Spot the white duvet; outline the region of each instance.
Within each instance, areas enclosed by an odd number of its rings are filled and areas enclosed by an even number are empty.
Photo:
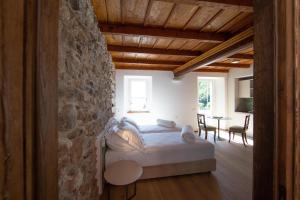
[[[176,132],[181,131],[181,128],[176,127],[172,128],[165,127],[157,125],[142,125],[138,126],[138,127],[141,134],[157,133],[170,132]]]
[[[154,166],[159,165],[186,162],[195,161],[214,158],[214,145],[208,142],[197,137],[195,143],[189,143],[185,142],[181,136],[181,132],[165,132],[163,133],[151,133],[142,135],[145,144],[144,149],[137,151],[138,150],[125,152],[123,151],[118,151],[108,150],[105,155],[106,161],[106,166],[117,161],[122,160],[133,160],[137,162],[142,166]]]

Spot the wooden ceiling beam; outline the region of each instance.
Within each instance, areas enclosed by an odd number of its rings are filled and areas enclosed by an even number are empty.
[[[172,72],[172,69],[171,68],[157,67],[139,67],[133,66],[135,67],[124,66],[120,66],[116,65],[116,69],[121,70],[151,70],[164,71],[168,71]],[[230,71],[227,69],[199,69],[194,72],[214,72],[223,73],[227,73]]]
[[[188,4],[197,5],[201,7],[213,7],[221,9],[225,9],[238,10],[242,12],[253,12],[253,1],[251,0],[159,0],[159,1],[176,3],[179,4]]]
[[[226,41],[207,51],[183,65],[179,67],[174,70],[174,75],[178,77],[187,73],[206,66],[215,62],[222,59],[226,58],[252,46],[253,46],[253,36],[254,32],[253,27],[250,28],[238,34]]]
[[[152,66],[146,66],[148,67],[142,66],[124,66],[116,65],[115,68],[118,69],[136,70],[152,70],[167,71],[171,71],[175,68],[162,67]]]
[[[132,64],[151,65],[170,65],[179,66],[185,63],[185,62],[176,61],[172,61],[166,60],[167,61],[161,60],[152,60],[138,59],[120,58],[113,58],[113,62],[117,64],[116,65],[124,63],[127,64]],[[217,62],[209,65],[208,66],[220,67],[233,68],[249,68],[250,64],[229,63],[223,63]]]
[[[138,59],[122,58],[113,58],[113,62],[117,63],[121,63],[138,64],[151,64],[166,65],[170,65],[179,66],[185,63],[185,62],[176,61],[164,60],[152,60]]]
[[[228,34],[220,33],[201,32],[197,31],[192,31],[182,30],[172,29],[158,28],[139,26],[126,25],[106,24],[100,24],[99,22],[99,27],[102,33],[106,33],[117,34],[133,36],[144,36],[159,37],[172,38],[189,39],[193,39],[198,40],[202,42],[213,43],[220,43],[224,41],[228,38]]]
[[[108,51],[116,52],[131,53],[151,54],[166,55],[184,56],[193,57],[199,56],[202,52],[198,51],[179,50],[167,49],[150,48],[138,47],[123,46],[113,45],[108,45]]]
[[[246,64],[232,63],[223,63],[215,62],[217,63],[213,63],[206,66],[210,66],[217,67],[232,68],[249,68],[250,66],[250,64]]]
[[[254,58],[254,56],[250,54],[235,54],[233,55],[228,57],[228,58],[239,59],[253,60]]]
[[[229,71],[229,69],[198,69],[193,72],[213,72],[224,73],[228,73]]]

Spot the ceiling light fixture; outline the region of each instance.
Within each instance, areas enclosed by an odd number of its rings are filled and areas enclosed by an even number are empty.
[[[239,60],[234,60],[230,63],[236,64],[240,62]]]

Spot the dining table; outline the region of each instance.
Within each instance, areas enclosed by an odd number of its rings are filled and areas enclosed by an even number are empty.
[[[208,118],[217,120],[218,126],[217,125],[218,140],[222,140],[220,138],[219,132],[220,134],[220,121],[223,120],[231,120],[231,118],[230,117],[218,116],[208,116]]]

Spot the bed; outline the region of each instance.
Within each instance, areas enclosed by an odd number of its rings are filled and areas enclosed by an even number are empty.
[[[119,160],[133,160],[139,163],[143,168],[144,172],[141,179],[145,179],[163,177],[179,175],[214,171],[216,168],[216,161],[214,155],[214,145],[197,137],[196,141],[193,143],[188,143],[183,140],[180,132],[163,132],[159,133],[153,133],[141,134],[144,141],[144,147],[142,150],[126,151],[116,151],[107,149],[105,156],[105,165],[107,166]]]

